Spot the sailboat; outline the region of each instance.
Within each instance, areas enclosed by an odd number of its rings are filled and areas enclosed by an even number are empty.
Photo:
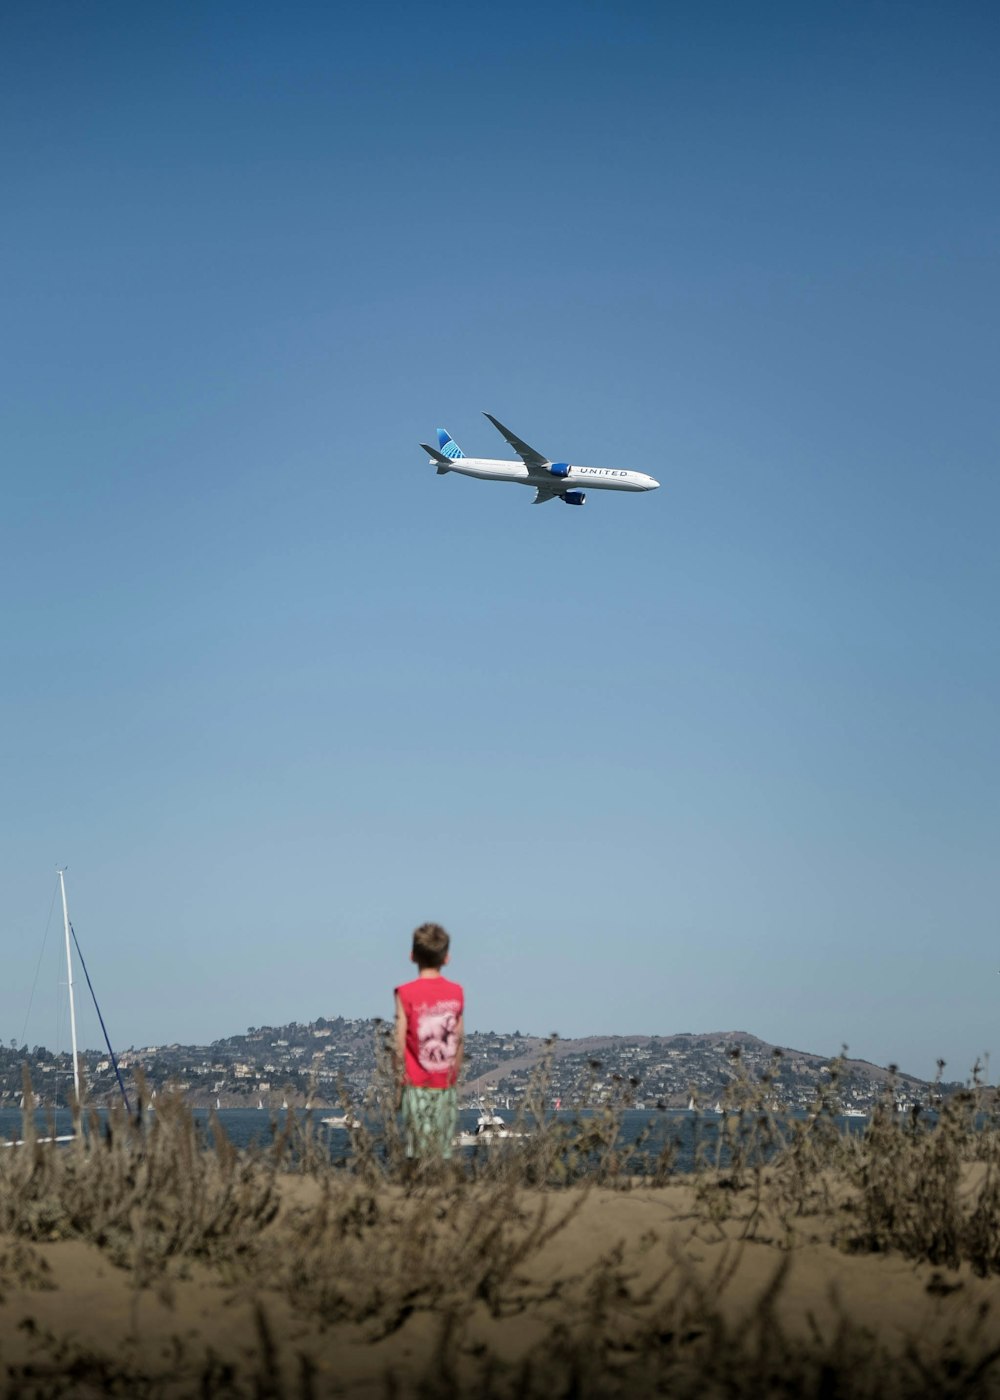
[[[71,950],[71,925],[69,919],[64,874],[64,869],[59,869],[58,873],[59,877],[63,910],[71,1036],[71,1045],[74,1091],[74,1101],[73,1106],[74,1126],[78,1123],[81,1104],[81,1093],[75,1007],[73,971],[73,962]],[[39,1142],[54,1142],[59,1143],[73,1141],[76,1132],[38,1139]],[[31,1096],[33,1102],[28,1106],[33,1109],[40,1107],[41,1099],[35,1092]],[[25,1096],[21,1095],[20,1108],[25,1109]],[[22,1145],[21,1140],[6,1145]]]
[[[75,1007],[73,972],[70,937],[71,926],[69,919],[64,874],[64,870],[59,869],[59,877],[63,910],[70,1018],[73,1076],[75,1100],[74,1117],[80,1113],[80,1079]]]
[[[262,1099],[258,1098],[257,1111],[263,1111],[264,1107]]]
[[[71,1035],[71,1045],[74,1091],[73,1115],[75,1128],[79,1120],[81,1105],[81,1092],[75,1006],[73,971],[73,963],[71,951],[71,926],[69,918],[64,876],[64,870],[58,870],[63,908],[65,943]],[[75,1132],[37,1140],[41,1142],[53,1142],[60,1143],[74,1141]],[[37,1094],[33,1094],[33,1107],[37,1108],[42,1102]],[[22,1107],[25,1100],[22,1095]]]
[[[78,1113],[80,1105],[79,1057],[76,1037],[72,963],[70,938],[78,956],[97,1016],[122,1097],[127,1115],[132,1113],[121,1072],[83,955],[81,947],[69,918],[65,888],[64,869],[59,869],[59,874],[64,917],[69,995],[73,1049],[74,1077]]]

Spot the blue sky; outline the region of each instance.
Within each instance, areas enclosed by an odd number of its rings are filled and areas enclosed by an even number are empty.
[[[435,917],[452,929],[472,1027],[572,1034],[743,1028],[785,1045],[851,1052],[929,1075],[939,1054],[957,1077],[995,1043],[998,956],[997,355],[997,14],[989,4],[688,5],[81,6],[39,3],[0,19],[4,354],[3,670],[2,1037],[20,1038],[59,863],[67,863],[71,908],[114,1035],[123,1045],[209,1038],[288,1019],[388,1013],[414,924]],[[592,494],[584,510],[532,509],[527,491],[432,474],[416,445],[442,423],[469,453],[501,452],[487,409],[551,457],[651,471],[663,485],[648,498]],[[59,972],[53,921],[26,1038],[53,1045]]]

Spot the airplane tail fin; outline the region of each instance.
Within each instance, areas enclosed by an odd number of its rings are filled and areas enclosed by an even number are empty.
[[[463,452],[454,441],[446,430],[442,428],[437,428],[437,435],[440,451],[444,456],[450,459],[462,458],[465,454]]]
[[[438,475],[443,475],[451,470],[450,459],[434,448],[425,443],[419,444],[425,452],[426,451],[430,459],[431,463],[436,465]]]

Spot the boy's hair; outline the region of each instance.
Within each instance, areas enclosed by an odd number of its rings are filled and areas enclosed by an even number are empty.
[[[435,923],[425,923],[418,927],[413,933],[413,959],[421,969],[438,969],[443,965],[449,950],[450,938],[444,928]]]

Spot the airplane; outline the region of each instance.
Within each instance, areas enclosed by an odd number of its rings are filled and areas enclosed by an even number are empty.
[[[657,489],[660,483],[648,474],[630,470],[583,466],[551,461],[531,447],[487,412],[486,417],[520,456],[521,462],[466,457],[444,428],[437,428],[438,450],[424,443],[419,444],[429,455],[431,465],[436,465],[438,475],[454,472],[481,479],[514,482],[536,488],[533,504],[541,504],[558,497],[567,505],[583,506],[587,495],[582,487],[633,492],[642,492]]]

